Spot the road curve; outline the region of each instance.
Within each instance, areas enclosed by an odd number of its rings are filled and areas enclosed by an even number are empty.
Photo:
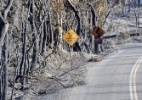
[[[43,96],[41,97],[43,98],[38,98],[38,100],[142,100],[142,44],[137,43],[135,44],[126,44],[118,46],[117,45],[118,52],[115,52],[108,56],[104,58],[105,59],[101,62],[96,63],[92,62],[87,64],[88,69],[88,73],[86,79],[86,85],[81,86],[70,89],[68,89],[61,92],[63,93],[58,93],[57,95]]]

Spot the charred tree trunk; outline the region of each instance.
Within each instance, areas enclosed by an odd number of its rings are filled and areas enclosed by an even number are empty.
[[[3,44],[2,49],[1,53],[2,51],[1,56],[1,60],[0,64],[1,62],[0,69],[0,75],[1,73],[0,78],[0,100],[7,100],[6,96],[7,98],[6,93],[7,95],[7,71],[6,58],[6,45],[4,42],[4,46]]]
[[[38,50],[38,43],[37,34],[38,36],[37,31],[35,23],[35,19],[34,10],[35,1],[33,0],[31,0],[31,10],[30,11],[32,15],[31,16],[31,25],[33,34],[32,37],[32,42],[34,43],[33,48],[32,60],[31,67],[30,66],[31,69],[31,73],[36,67],[37,62]]]
[[[45,50],[45,48],[47,41],[47,37],[48,39],[47,34],[47,30],[48,26],[47,28],[48,22],[46,20],[43,24],[43,30],[41,40],[42,41],[41,46],[42,44],[41,49],[41,53],[39,54],[43,55]]]
[[[36,68],[37,60],[37,45],[35,32],[32,36],[32,42],[34,42],[33,49],[32,60],[31,67],[30,68],[31,72]]]
[[[95,10],[92,4],[88,3],[88,4],[91,8],[92,18],[92,23],[94,29],[96,26],[96,15]],[[91,39],[95,41],[93,41],[94,43],[94,47],[93,52],[97,54],[99,51],[99,46],[98,42],[94,39]],[[93,36],[93,38],[94,38],[94,37]]]
[[[18,80],[19,79],[20,79],[21,87],[22,90],[24,87],[24,77],[23,77],[25,74],[25,69],[26,69],[24,65],[25,64],[26,52],[26,23],[23,22],[22,25],[22,30],[23,28],[22,35],[22,59],[18,70],[19,72],[15,79],[16,83]],[[18,67],[18,66],[17,65],[17,67]]]
[[[91,8],[92,18],[92,23],[93,27],[96,27],[96,15],[95,10],[92,4],[88,3],[88,4]]]
[[[7,16],[11,6],[12,6],[13,0],[8,0],[7,4],[4,10],[0,12],[0,46],[2,46],[1,50],[1,54],[0,56],[1,56],[0,60],[1,58],[1,63],[0,72],[1,76],[0,74],[0,100],[7,100],[6,96],[7,92],[7,72],[6,57],[6,45],[4,42],[4,39],[9,27],[9,24],[7,20]],[[2,44],[4,43],[4,45]]]

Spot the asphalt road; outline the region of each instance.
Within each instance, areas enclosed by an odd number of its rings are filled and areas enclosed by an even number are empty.
[[[105,59],[101,62],[95,63],[88,63],[88,73],[86,79],[86,85],[81,86],[66,90],[61,93],[59,93],[56,95],[48,96],[44,96],[38,100],[142,100],[142,44],[138,43],[136,44],[128,44],[117,46],[118,52],[113,53],[104,58]]]

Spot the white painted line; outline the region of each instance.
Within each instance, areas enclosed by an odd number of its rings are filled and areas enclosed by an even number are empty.
[[[136,67],[140,59],[139,58],[133,67],[132,71],[131,69],[130,80],[129,88],[130,90],[130,99],[133,100],[134,100],[133,91],[133,73],[135,69],[135,65]]]
[[[142,57],[139,63],[134,72],[134,85],[133,83],[134,87],[134,94],[135,100],[139,100],[138,99],[136,88],[136,79],[137,71],[142,61]]]
[[[136,87],[136,77],[137,71],[142,61],[142,57],[141,57],[136,61],[135,66],[134,64],[132,71],[131,69],[130,80],[129,86],[130,92],[130,99],[133,100],[138,100],[137,92]]]

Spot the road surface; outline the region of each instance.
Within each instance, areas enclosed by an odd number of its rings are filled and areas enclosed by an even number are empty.
[[[36,99],[39,100],[142,100],[142,44],[138,43],[134,44],[126,44],[118,46],[117,45],[118,52],[113,53],[104,58],[105,59],[101,62],[95,63],[94,62],[88,63],[88,73],[86,79],[87,84],[82,86],[71,88],[73,89],[68,89],[62,92],[63,93],[58,93],[57,95],[43,96],[39,98]]]

